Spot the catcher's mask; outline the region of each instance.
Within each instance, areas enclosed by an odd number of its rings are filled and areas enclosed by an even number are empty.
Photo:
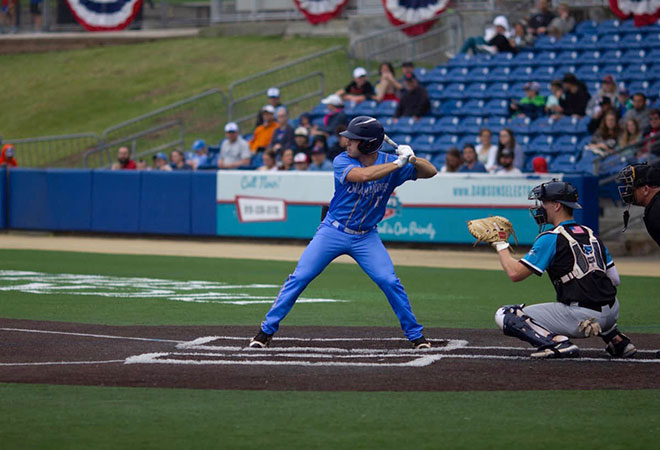
[[[619,173],[616,178],[617,183],[619,184],[618,189],[621,199],[628,207],[623,214],[624,225],[622,232],[626,230],[630,216],[629,209],[631,205],[636,204],[634,194],[636,189],[645,186],[660,186],[660,171],[653,168],[646,163],[629,165],[623,168]]]
[[[378,150],[381,146],[384,139],[384,130],[382,124],[375,118],[367,116],[358,116],[351,120],[346,130],[339,134],[350,139],[359,140],[358,149],[362,154],[369,154]]]
[[[530,192],[528,198],[530,200],[535,200],[535,205],[530,208],[531,215],[539,226],[539,232],[547,222],[547,212],[541,203],[544,201],[555,201],[573,209],[582,209],[581,205],[577,202],[578,198],[578,193],[576,188],[569,183],[553,179],[549,182],[543,183],[533,188]]]

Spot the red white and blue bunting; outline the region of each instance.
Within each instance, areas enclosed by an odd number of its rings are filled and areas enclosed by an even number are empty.
[[[660,0],[609,0],[611,10],[620,18],[623,19],[629,18],[632,14],[635,26],[642,26],[651,24],[657,22],[660,18]]]
[[[67,0],[68,5],[77,21],[88,31],[110,31],[123,29],[131,23],[140,9],[143,0]]]
[[[451,0],[382,0],[383,5],[387,16],[391,23],[396,26],[407,24],[417,23],[419,24],[401,29],[409,36],[414,36],[422,34],[428,31],[433,25],[437,17],[445,11]]]
[[[309,22],[314,25],[326,22],[339,15],[342,9],[348,0],[293,0],[299,10],[303,13],[308,21]]]

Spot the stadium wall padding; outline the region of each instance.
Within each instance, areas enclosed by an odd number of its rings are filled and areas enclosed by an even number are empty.
[[[6,169],[4,167],[0,167],[0,227],[4,229],[7,225],[6,220],[6,209],[7,205],[6,190],[8,182]]]

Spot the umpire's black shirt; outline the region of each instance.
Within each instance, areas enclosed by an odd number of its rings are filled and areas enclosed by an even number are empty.
[[[660,191],[655,194],[655,195],[648,204],[645,208],[644,220],[647,230],[649,234],[656,242],[660,247]]]

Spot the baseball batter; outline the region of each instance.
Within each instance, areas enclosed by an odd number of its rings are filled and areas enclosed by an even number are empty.
[[[492,223],[493,239],[487,239],[497,251],[501,265],[512,281],[522,281],[532,274],[541,276],[546,270],[557,293],[557,302],[531,305],[515,305],[505,306],[497,310],[494,319],[505,335],[516,337],[538,348],[531,356],[537,358],[560,358],[575,357],[579,355],[579,349],[570,339],[600,335],[606,344],[606,350],[612,357],[632,357],[637,350],[629,338],[618,331],[619,302],[616,297],[616,287],[620,282],[619,276],[608,250],[589,228],[576,222],[573,217],[573,209],[580,209],[577,190],[569,183],[553,180],[535,187],[528,198],[537,202],[530,210],[540,229],[548,223],[555,227],[539,234],[529,252],[520,260],[514,259],[509,251],[508,234],[492,219],[480,219],[475,222]],[[474,225],[469,225],[470,231],[478,237],[473,231]]]
[[[402,145],[398,147],[396,156],[379,151],[384,139],[383,126],[374,117],[358,116],[349,123],[347,130],[340,134],[348,138],[348,146],[345,152],[337,156],[333,162],[334,170],[335,192],[326,215],[301,257],[293,274],[288,277],[262,323],[259,332],[249,343],[250,347],[262,348],[269,345],[273,335],[307,285],[315,278],[337,257],[344,254],[350,255],[383,291],[399,321],[405,335],[416,349],[430,348],[430,343],[423,337],[422,328],[413,313],[405,290],[395,273],[391,259],[378,234],[377,225],[384,215],[387,202],[394,189],[409,180],[433,177],[437,172],[434,166],[422,158],[409,162],[414,153],[411,147]]]

